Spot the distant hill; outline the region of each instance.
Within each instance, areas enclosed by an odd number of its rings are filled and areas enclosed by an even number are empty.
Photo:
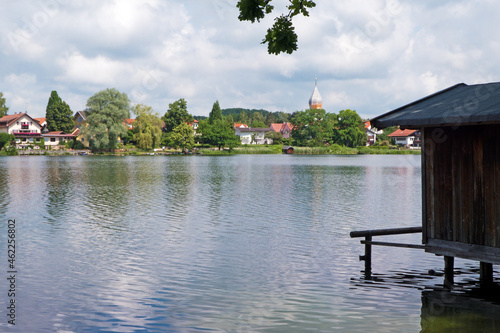
[[[232,115],[234,121],[240,121],[240,117],[239,117],[242,112],[245,112],[248,121],[245,121],[250,123],[253,114],[257,112],[262,114],[262,120],[267,127],[271,122],[281,122],[288,121],[292,115],[288,113],[280,111],[276,111],[272,112],[267,110],[261,109],[232,108],[221,109],[223,117],[229,116],[227,115]],[[207,119],[207,116],[192,116],[198,121]]]
[[[255,112],[259,112],[260,113],[265,117],[266,117],[268,113],[273,113],[269,111],[261,109],[255,109],[235,108],[228,108],[226,109],[222,109],[222,114],[225,116],[230,115],[228,114],[236,115],[240,114],[243,111],[250,115]],[[274,113],[279,113],[280,112],[276,112]]]

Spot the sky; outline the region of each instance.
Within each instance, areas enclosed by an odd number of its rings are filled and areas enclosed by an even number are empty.
[[[495,37],[500,28],[500,7],[494,0],[441,0],[318,0],[309,17],[295,17],[294,22],[299,39],[299,49],[292,54],[268,55],[267,46],[260,43],[275,17],[285,12],[286,0],[272,0],[276,11],[259,23],[239,22],[236,0],[188,0],[182,1],[160,0],[0,0],[0,90],[4,95],[10,113],[26,112],[34,117],[43,117],[51,91],[55,90],[74,112],[85,109],[88,98],[105,88],[115,88],[127,94],[133,104],[146,104],[162,116],[168,109],[168,105],[181,98],[187,100],[189,114],[207,117],[216,99],[222,108],[244,108],[291,112],[307,109],[316,79],[326,112],[336,113],[344,109],[356,110],[363,118],[369,119],[458,83],[474,84],[500,81],[500,41]]]

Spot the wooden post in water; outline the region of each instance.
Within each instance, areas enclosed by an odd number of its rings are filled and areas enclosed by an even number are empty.
[[[493,267],[492,263],[480,262],[480,284],[481,288],[490,287],[493,283]]]
[[[365,265],[365,279],[370,280],[371,280],[371,265],[372,249],[372,245],[371,243],[372,239],[372,235],[368,235],[364,237],[366,242],[365,245],[365,253],[364,257]]]
[[[445,267],[444,270],[444,283],[445,287],[450,288],[453,286],[454,282],[454,257],[446,256],[444,256]]]

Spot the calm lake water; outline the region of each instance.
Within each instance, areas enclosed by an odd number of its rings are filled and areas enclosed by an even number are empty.
[[[363,280],[363,263],[357,259],[364,250],[358,239],[350,239],[349,231],[421,225],[420,156],[337,156],[240,155],[227,157],[186,156],[108,157],[0,157],[0,238],[1,244],[0,331],[33,332],[325,332],[441,332],[499,328],[498,309],[494,300],[470,296],[478,279],[478,263],[456,260],[457,288],[452,292],[442,292],[443,259],[420,250],[379,247],[373,249],[373,281]],[[16,326],[7,326],[7,251],[8,219],[16,219]],[[386,236],[379,239],[420,244],[421,235]]]

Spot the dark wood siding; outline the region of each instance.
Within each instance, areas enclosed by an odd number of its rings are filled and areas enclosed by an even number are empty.
[[[428,243],[429,239],[433,239],[494,247],[500,248],[500,125],[482,125],[480,126],[441,127],[430,127],[424,129],[423,169],[423,239],[424,243]]]

